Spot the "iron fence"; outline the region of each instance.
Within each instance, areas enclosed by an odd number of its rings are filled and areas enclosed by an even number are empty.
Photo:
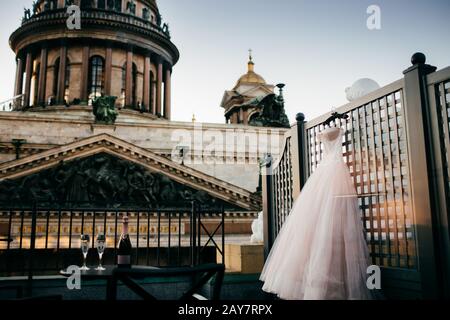
[[[90,235],[91,245],[89,258],[92,263],[97,263],[96,238],[99,234],[105,234],[107,247],[105,254],[105,263],[116,264],[117,247],[121,232],[121,218],[126,214],[129,218],[129,232],[133,248],[132,261],[134,265],[175,266],[196,265],[207,262],[216,262],[216,253],[221,255],[222,263],[225,263],[225,213],[224,208],[203,208],[194,202],[186,206],[174,209],[167,208],[161,209],[135,205],[129,208],[123,206],[119,208],[103,207],[90,208],[85,206],[51,204],[13,207],[0,206],[0,274],[9,276],[27,274],[31,277],[35,275],[53,273],[71,265],[77,265],[81,263],[80,235],[85,234]]]
[[[349,115],[346,120],[336,120],[335,125],[345,129],[342,145],[343,157],[349,168],[356,190],[367,237],[372,263],[383,268],[384,288],[395,297],[425,297],[450,296],[450,244],[448,227],[450,192],[449,148],[450,144],[450,67],[436,73],[436,68],[425,64],[425,57],[419,54],[413,56],[413,66],[404,72],[405,77],[370,94],[337,109],[338,113]],[[299,114],[297,122],[286,136],[284,151],[277,163],[267,165],[263,185],[263,197],[265,224],[265,253],[269,253],[271,247],[305,182],[321,162],[324,149],[318,138],[319,133],[325,129],[324,122],[331,116],[327,114],[305,123],[303,114]]]

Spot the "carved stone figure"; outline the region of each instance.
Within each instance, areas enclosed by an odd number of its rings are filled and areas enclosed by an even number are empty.
[[[148,21],[149,19],[150,21],[150,12],[148,8],[144,8],[143,11],[143,17],[142,17],[143,19]]]
[[[194,189],[176,182],[161,174],[150,171],[140,166],[107,154],[98,154],[93,156],[60,164],[53,168],[21,178],[13,180],[0,181],[0,199],[1,203],[8,202],[26,204],[30,204],[35,201],[41,204],[70,204],[84,206],[103,206],[118,207],[122,206],[133,207],[147,206],[152,207],[186,207],[187,202],[194,201],[203,206],[211,206],[223,205],[227,207],[232,207],[202,191],[198,191]]]
[[[115,102],[117,97],[106,96],[108,97],[99,97],[94,99],[92,103],[93,107],[93,112],[96,119],[96,123],[106,124],[110,125],[115,123],[116,119],[117,119],[118,113],[115,108]]]
[[[24,8],[24,15],[23,20],[25,20],[25,21],[30,19],[31,17],[31,10],[26,8]]]
[[[169,25],[168,23],[164,23],[162,28],[162,32],[167,35],[170,39],[170,34]]]
[[[136,3],[135,5],[134,1],[128,1],[126,7],[129,13],[133,14],[134,16],[136,13]]]
[[[253,126],[268,127],[275,127],[290,128],[290,123],[288,118],[285,112],[284,105],[284,99],[282,94],[279,95],[271,94],[261,99],[256,99],[248,104],[257,105],[261,111],[254,116],[250,119],[249,124]]]

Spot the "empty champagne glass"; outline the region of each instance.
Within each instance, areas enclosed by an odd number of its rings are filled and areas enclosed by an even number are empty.
[[[106,270],[102,265],[102,258],[105,250],[106,244],[106,239],[105,235],[101,234],[97,236],[97,249],[99,257],[99,264],[97,268],[95,269],[98,271],[102,271]]]
[[[90,242],[90,238],[89,235],[81,235],[81,248],[83,255],[84,260],[83,261],[83,265],[80,269],[80,270],[85,271],[91,270],[87,267],[86,262],[86,261],[89,249]]]

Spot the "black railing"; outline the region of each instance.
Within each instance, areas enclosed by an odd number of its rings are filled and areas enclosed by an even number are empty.
[[[80,234],[88,234],[91,238],[91,249],[88,256],[88,263],[94,265],[99,262],[96,250],[96,238],[98,234],[106,234],[107,246],[104,257],[104,264],[116,264],[117,246],[121,231],[121,219],[125,214],[130,218],[129,231],[133,249],[132,261],[134,265],[147,266],[186,266],[212,262],[216,262],[216,254],[221,254],[223,263],[225,263],[225,215],[224,208],[204,208],[194,202],[181,207],[173,208],[152,208],[148,206],[111,208],[106,206],[91,208],[81,205],[43,205],[37,204],[26,206],[0,206],[0,276],[28,275],[31,280],[34,275],[43,275],[52,274],[71,265],[80,265],[82,261],[80,242]]]

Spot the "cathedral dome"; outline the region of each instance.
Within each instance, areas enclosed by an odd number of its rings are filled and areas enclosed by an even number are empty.
[[[39,111],[43,107],[50,106],[75,105],[90,107],[95,99],[102,96],[117,97],[115,107],[129,109],[141,113],[147,113],[153,118],[171,119],[171,80],[172,70],[179,58],[179,51],[171,39],[169,24],[163,20],[155,0],[81,0],[74,1],[54,0],[35,0],[31,8],[25,8],[21,25],[10,35],[10,45],[16,56],[17,75],[14,96],[19,98],[15,103],[16,110],[32,108]],[[73,3],[79,5],[79,15],[74,15],[67,12],[68,6]],[[81,26],[76,24],[77,19]]]
[[[236,87],[239,87],[240,85],[247,84],[261,84],[265,85],[266,83],[265,79],[261,76],[258,74],[254,72],[254,63],[252,60],[252,56],[250,56],[250,59],[248,63],[248,72],[239,78],[238,83],[237,81]]]

